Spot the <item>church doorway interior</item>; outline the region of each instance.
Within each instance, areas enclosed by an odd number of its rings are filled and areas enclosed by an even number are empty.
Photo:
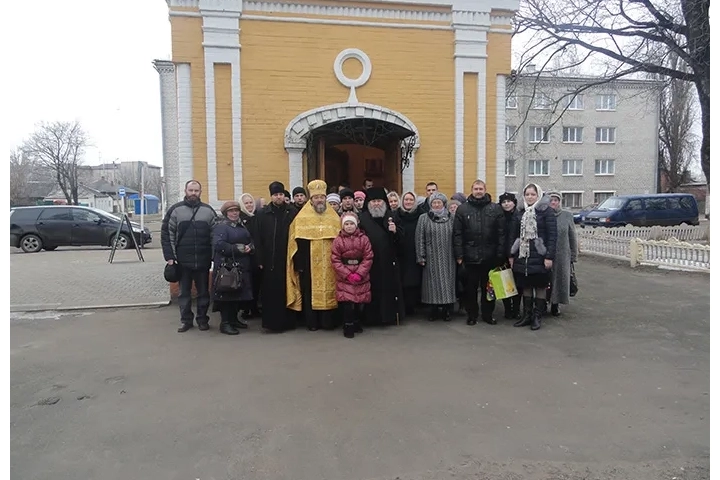
[[[331,188],[342,184],[356,190],[362,188],[365,178],[373,180],[374,185],[386,188],[390,191],[400,191],[402,178],[402,169],[406,166],[416,138],[414,132],[398,125],[380,120],[362,118],[339,121],[318,128],[308,133],[306,154],[307,164],[307,181],[321,177]]]

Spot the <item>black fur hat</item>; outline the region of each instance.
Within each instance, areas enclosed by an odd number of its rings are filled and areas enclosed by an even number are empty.
[[[515,195],[511,193],[507,192],[506,192],[501,195],[500,195],[498,203],[502,204],[503,201],[508,200],[512,201],[517,208],[517,199]]]

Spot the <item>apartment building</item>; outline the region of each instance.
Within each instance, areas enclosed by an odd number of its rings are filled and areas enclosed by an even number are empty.
[[[658,163],[659,96],[661,86],[658,82],[638,80],[618,80],[601,84],[598,78],[572,78],[537,75],[533,73],[510,78],[507,82],[505,140],[505,190],[518,194],[528,182],[538,183],[544,191],[554,190],[562,192],[564,208],[579,209],[593,203],[598,203],[613,195],[657,193]]]

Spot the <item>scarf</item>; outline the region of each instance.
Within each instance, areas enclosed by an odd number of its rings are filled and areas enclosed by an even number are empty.
[[[525,210],[521,218],[519,256],[521,258],[528,258],[530,255],[530,241],[537,238],[537,222],[535,208],[543,197],[542,189],[537,184],[529,184],[523,189],[523,193],[530,185],[535,186],[538,194],[537,200],[532,206],[525,205]]]

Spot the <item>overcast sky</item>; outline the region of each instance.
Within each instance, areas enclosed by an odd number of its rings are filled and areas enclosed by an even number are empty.
[[[32,132],[38,121],[79,120],[87,131],[94,146],[88,149],[86,163],[93,164],[115,160],[141,160],[162,166],[162,146],[158,73],[152,67],[153,59],[170,59],[171,44],[167,5],[164,0],[124,0],[118,3],[101,0],[34,0],[8,2],[5,6],[4,35],[11,68],[4,76],[9,94],[3,109],[6,125],[0,141],[6,154]]]

